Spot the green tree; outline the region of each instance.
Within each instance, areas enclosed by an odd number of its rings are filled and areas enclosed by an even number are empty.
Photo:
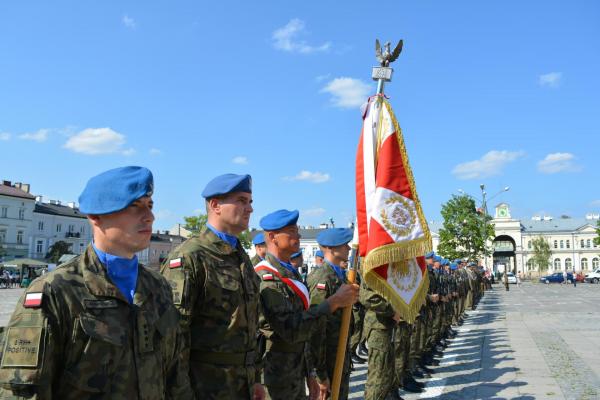
[[[438,247],[438,252],[443,256],[450,259],[459,258],[467,258],[473,260],[490,255],[492,250],[486,243],[494,237],[494,226],[490,223],[491,217],[483,212],[479,212],[476,208],[475,201],[470,196],[464,195],[459,196],[453,195],[451,199],[442,206],[441,214],[444,220],[443,225],[439,232],[440,238],[440,243]]]
[[[71,244],[63,241],[56,241],[50,248],[48,252],[45,257],[47,261],[53,263],[57,263],[62,255],[71,253]]]
[[[549,266],[551,261],[550,261],[552,254],[549,243],[540,235],[532,240],[532,251],[533,255],[532,260],[535,266],[537,266],[539,271],[543,272],[547,270]]]
[[[598,220],[597,225],[596,231],[597,237],[593,239],[595,244],[598,245],[600,245],[600,220]]]
[[[202,228],[206,225],[208,216],[205,214],[200,214],[197,216],[192,216],[184,217],[185,224],[184,228],[190,231],[194,234],[199,233]],[[244,249],[250,249],[252,245],[251,235],[249,230],[244,230],[238,237]]]

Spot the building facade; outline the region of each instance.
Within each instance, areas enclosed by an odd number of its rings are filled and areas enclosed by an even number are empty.
[[[170,234],[170,231],[165,231],[162,233],[158,232],[152,234],[149,247],[137,253],[138,259],[140,263],[149,268],[158,271],[170,252],[177,246],[187,239],[183,236]]]
[[[2,181],[0,184],[0,257],[6,260],[14,258],[19,258],[28,257],[29,241],[35,204],[35,197],[29,193],[29,185],[17,182],[13,184],[11,181]]]

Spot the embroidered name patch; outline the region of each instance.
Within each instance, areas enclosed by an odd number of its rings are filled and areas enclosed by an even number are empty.
[[[317,289],[324,290],[326,289],[326,284],[324,283],[318,283],[316,286]]]
[[[2,360],[2,367],[36,367],[38,364],[38,358],[40,343],[42,335],[42,327],[12,327],[7,329],[6,340]]]
[[[181,258],[177,258],[177,259],[170,260],[169,265],[170,268],[175,268],[180,267],[182,263]]]
[[[263,280],[266,281],[270,281],[274,280],[273,275],[271,274],[264,274],[262,277]]]
[[[89,309],[102,309],[117,308],[118,304],[116,300],[95,300],[85,299],[84,302],[86,308]]]
[[[23,305],[26,308],[37,308],[41,306],[42,302],[43,293],[39,292],[35,293],[27,293],[25,297],[25,299]]]

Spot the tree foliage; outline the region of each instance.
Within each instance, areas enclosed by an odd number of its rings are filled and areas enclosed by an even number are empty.
[[[185,224],[184,228],[195,234],[199,233],[206,225],[208,217],[206,214],[200,214],[197,216],[192,216],[184,217]],[[252,241],[249,229],[247,229],[237,236],[241,244],[244,249],[250,249],[252,245]]]
[[[466,258],[474,260],[490,255],[492,251],[491,246],[487,245],[488,241],[494,238],[494,226],[490,223],[491,217],[483,212],[477,212],[475,201],[470,196],[464,195],[458,196],[455,195],[442,206],[441,214],[444,220],[443,225],[439,232],[440,238],[440,243],[438,247],[438,252],[443,256],[450,259],[459,258]]]
[[[71,253],[71,244],[64,241],[56,241],[50,248],[46,256],[47,261],[53,263],[57,263],[62,255]]]
[[[597,225],[596,231],[597,237],[593,239],[596,245],[600,245],[600,220],[598,220]]]
[[[538,268],[540,272],[546,271],[550,265],[551,261],[550,261],[552,254],[549,243],[542,236],[538,236],[532,240],[532,251],[533,255],[532,260],[534,264]]]

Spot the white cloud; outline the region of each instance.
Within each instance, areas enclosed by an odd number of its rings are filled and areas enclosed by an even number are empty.
[[[120,153],[126,156],[130,156],[136,153],[135,149],[131,148],[129,148],[124,150]]]
[[[43,142],[47,140],[50,129],[39,129],[38,131],[30,133],[26,133],[19,135],[19,138],[23,140],[27,140],[39,142]]]
[[[548,174],[552,174],[560,172],[577,172],[581,170],[581,167],[575,163],[575,156],[570,153],[549,153],[544,159],[539,161],[537,165],[540,172]]]
[[[10,140],[11,136],[11,134],[6,132],[0,132],[0,141],[6,141]]]
[[[237,164],[243,165],[248,164],[248,160],[247,157],[243,156],[235,156],[231,161],[232,163]]]
[[[316,82],[321,82],[330,78],[331,76],[331,74],[329,72],[328,74],[318,75],[315,79]]]
[[[136,29],[137,25],[136,21],[132,18],[127,15],[124,15],[121,20],[122,24],[126,27],[130,29]]]
[[[304,40],[299,39],[297,38],[305,32],[305,23],[299,19],[292,19],[284,26],[275,30],[272,35],[274,48],[284,51],[304,54],[308,54],[318,52],[324,52],[330,50],[331,44],[329,41],[317,46],[307,44]]]
[[[334,106],[342,108],[352,108],[359,107],[366,102],[370,92],[372,90],[371,85],[357,79],[345,77],[339,77],[341,78],[336,78],[329,82],[321,91],[332,95],[331,101]]]
[[[63,147],[78,153],[86,154],[90,155],[109,154],[119,153],[125,155],[131,155],[136,151],[132,149],[123,149],[126,140],[125,136],[108,128],[88,128],[69,138]]]
[[[301,211],[301,215],[304,216],[319,216],[323,215],[326,211],[325,209],[320,207],[315,207],[317,208],[306,209]]]
[[[149,154],[152,155],[158,155],[162,154],[162,151],[160,149],[154,148],[152,148],[149,150]]]
[[[590,201],[590,206],[593,207],[600,207],[600,199],[596,200],[595,200],[591,202]]]
[[[552,72],[547,74],[543,74],[539,76],[539,85],[543,87],[549,87],[554,88],[558,87],[562,78],[562,73],[560,72]]]
[[[524,152],[520,151],[515,152],[491,150],[480,158],[480,159],[467,162],[456,165],[451,172],[459,179],[474,179],[487,177],[500,174],[504,166],[524,156]]]
[[[316,172],[312,172],[303,170],[295,176],[291,177],[285,177],[282,179],[289,181],[308,181],[314,183],[322,183],[326,182],[330,180],[330,175],[326,173]]]

